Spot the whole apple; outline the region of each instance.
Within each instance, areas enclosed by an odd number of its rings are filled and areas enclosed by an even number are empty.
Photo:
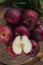
[[[32,31],[32,35],[31,36],[35,39],[39,41],[43,41],[43,24],[41,24],[36,27],[38,28],[36,28]]]
[[[16,36],[20,36],[21,34],[21,36],[25,35],[29,37],[30,39],[30,29],[29,31],[28,27],[21,25],[22,26],[17,26],[14,30],[14,35]]]
[[[32,45],[30,41],[27,36],[16,36],[18,37],[14,37],[16,38],[12,41],[11,42],[8,46],[7,49],[7,54],[12,57],[17,57],[25,53],[25,54],[30,53],[30,52],[32,49]]]
[[[6,25],[2,25],[4,26],[0,26],[0,42],[1,42],[5,43],[10,41],[12,37],[12,31],[10,27]]]
[[[19,21],[20,22],[22,14],[20,10],[13,8],[11,8],[7,10],[4,16],[5,19],[8,23],[16,25]]]
[[[7,49],[7,54],[12,57],[17,57],[18,55],[13,52],[12,47],[13,41],[11,41],[8,46]]]
[[[32,49],[30,53],[26,55],[33,57],[34,57],[38,54],[39,50],[39,43],[38,42],[34,40],[30,40],[32,44]]]
[[[31,27],[36,25],[39,19],[39,15],[36,11],[32,10],[28,10],[24,13],[23,18],[23,23],[28,26]]]

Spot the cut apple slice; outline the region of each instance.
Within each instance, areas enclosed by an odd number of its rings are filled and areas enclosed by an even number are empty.
[[[17,36],[14,41],[12,45],[13,52],[16,54],[21,54],[22,53],[21,42],[21,36]]]
[[[30,52],[32,49],[32,45],[30,41],[27,36],[23,36],[22,38],[23,48],[24,53],[26,53],[26,54]]]

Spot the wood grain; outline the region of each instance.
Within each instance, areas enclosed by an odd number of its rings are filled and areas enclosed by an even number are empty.
[[[39,54],[35,57],[34,58],[31,58],[29,57],[29,58],[24,56],[24,55],[23,58],[21,59],[22,56],[15,60],[15,59],[8,56],[6,51],[6,45],[3,44],[0,44],[0,62],[7,64],[7,65],[20,65],[21,64],[21,65],[32,65],[35,64],[35,65],[40,65],[38,64],[40,59],[43,58],[43,42],[40,42],[39,45],[40,45],[40,51]],[[5,23],[2,23],[4,21],[5,22],[5,20],[3,18],[5,12],[8,8],[2,6],[2,7],[0,7],[0,20],[3,26]],[[41,23],[43,23],[43,17],[40,18]],[[18,61],[15,61],[19,59],[19,64]],[[43,62],[43,59],[42,59],[42,62]],[[20,61],[20,59],[22,60]],[[17,64],[14,64],[17,63]],[[26,61],[26,60],[28,60]],[[22,63],[22,62],[24,62]],[[36,62],[38,62],[36,63]],[[1,24],[0,24],[1,25]],[[24,61],[25,61],[25,62]],[[20,62],[21,62],[21,63]],[[41,63],[41,62],[40,62]],[[43,64],[43,63],[42,64]],[[40,64],[41,65],[41,64]]]

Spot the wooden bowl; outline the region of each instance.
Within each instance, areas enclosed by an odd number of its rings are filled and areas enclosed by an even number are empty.
[[[42,51],[43,46],[43,42],[41,42],[39,43],[40,47],[40,51],[36,57],[31,57],[24,55],[19,56],[16,58],[15,58],[8,56],[7,52],[6,48],[7,50],[7,46],[5,44],[1,43],[0,44],[0,62],[1,62],[8,65],[20,65],[24,64],[27,65],[27,64],[31,65],[38,61],[38,59],[39,61],[41,57],[42,59],[43,53],[43,49]],[[5,11],[9,8],[7,6],[7,8],[2,6],[1,8],[0,6],[0,27],[2,25],[6,25],[6,21],[4,19],[4,15]],[[40,18],[40,20],[41,20],[41,19]]]

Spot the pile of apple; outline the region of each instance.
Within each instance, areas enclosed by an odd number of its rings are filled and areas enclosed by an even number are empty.
[[[18,9],[14,8],[11,8],[7,10],[4,16],[5,19],[8,24],[6,25],[1,26],[0,29],[0,42],[2,42],[6,44],[7,46],[7,52],[9,56],[13,57],[17,57],[22,54],[24,54],[28,56],[33,57],[37,55],[39,51],[40,47],[39,46],[39,42],[37,41],[43,41],[43,24],[37,24],[39,20],[39,18],[40,18],[38,13],[36,11],[32,10],[28,10],[24,12],[22,12]],[[8,44],[7,45],[7,43],[8,43]]]

